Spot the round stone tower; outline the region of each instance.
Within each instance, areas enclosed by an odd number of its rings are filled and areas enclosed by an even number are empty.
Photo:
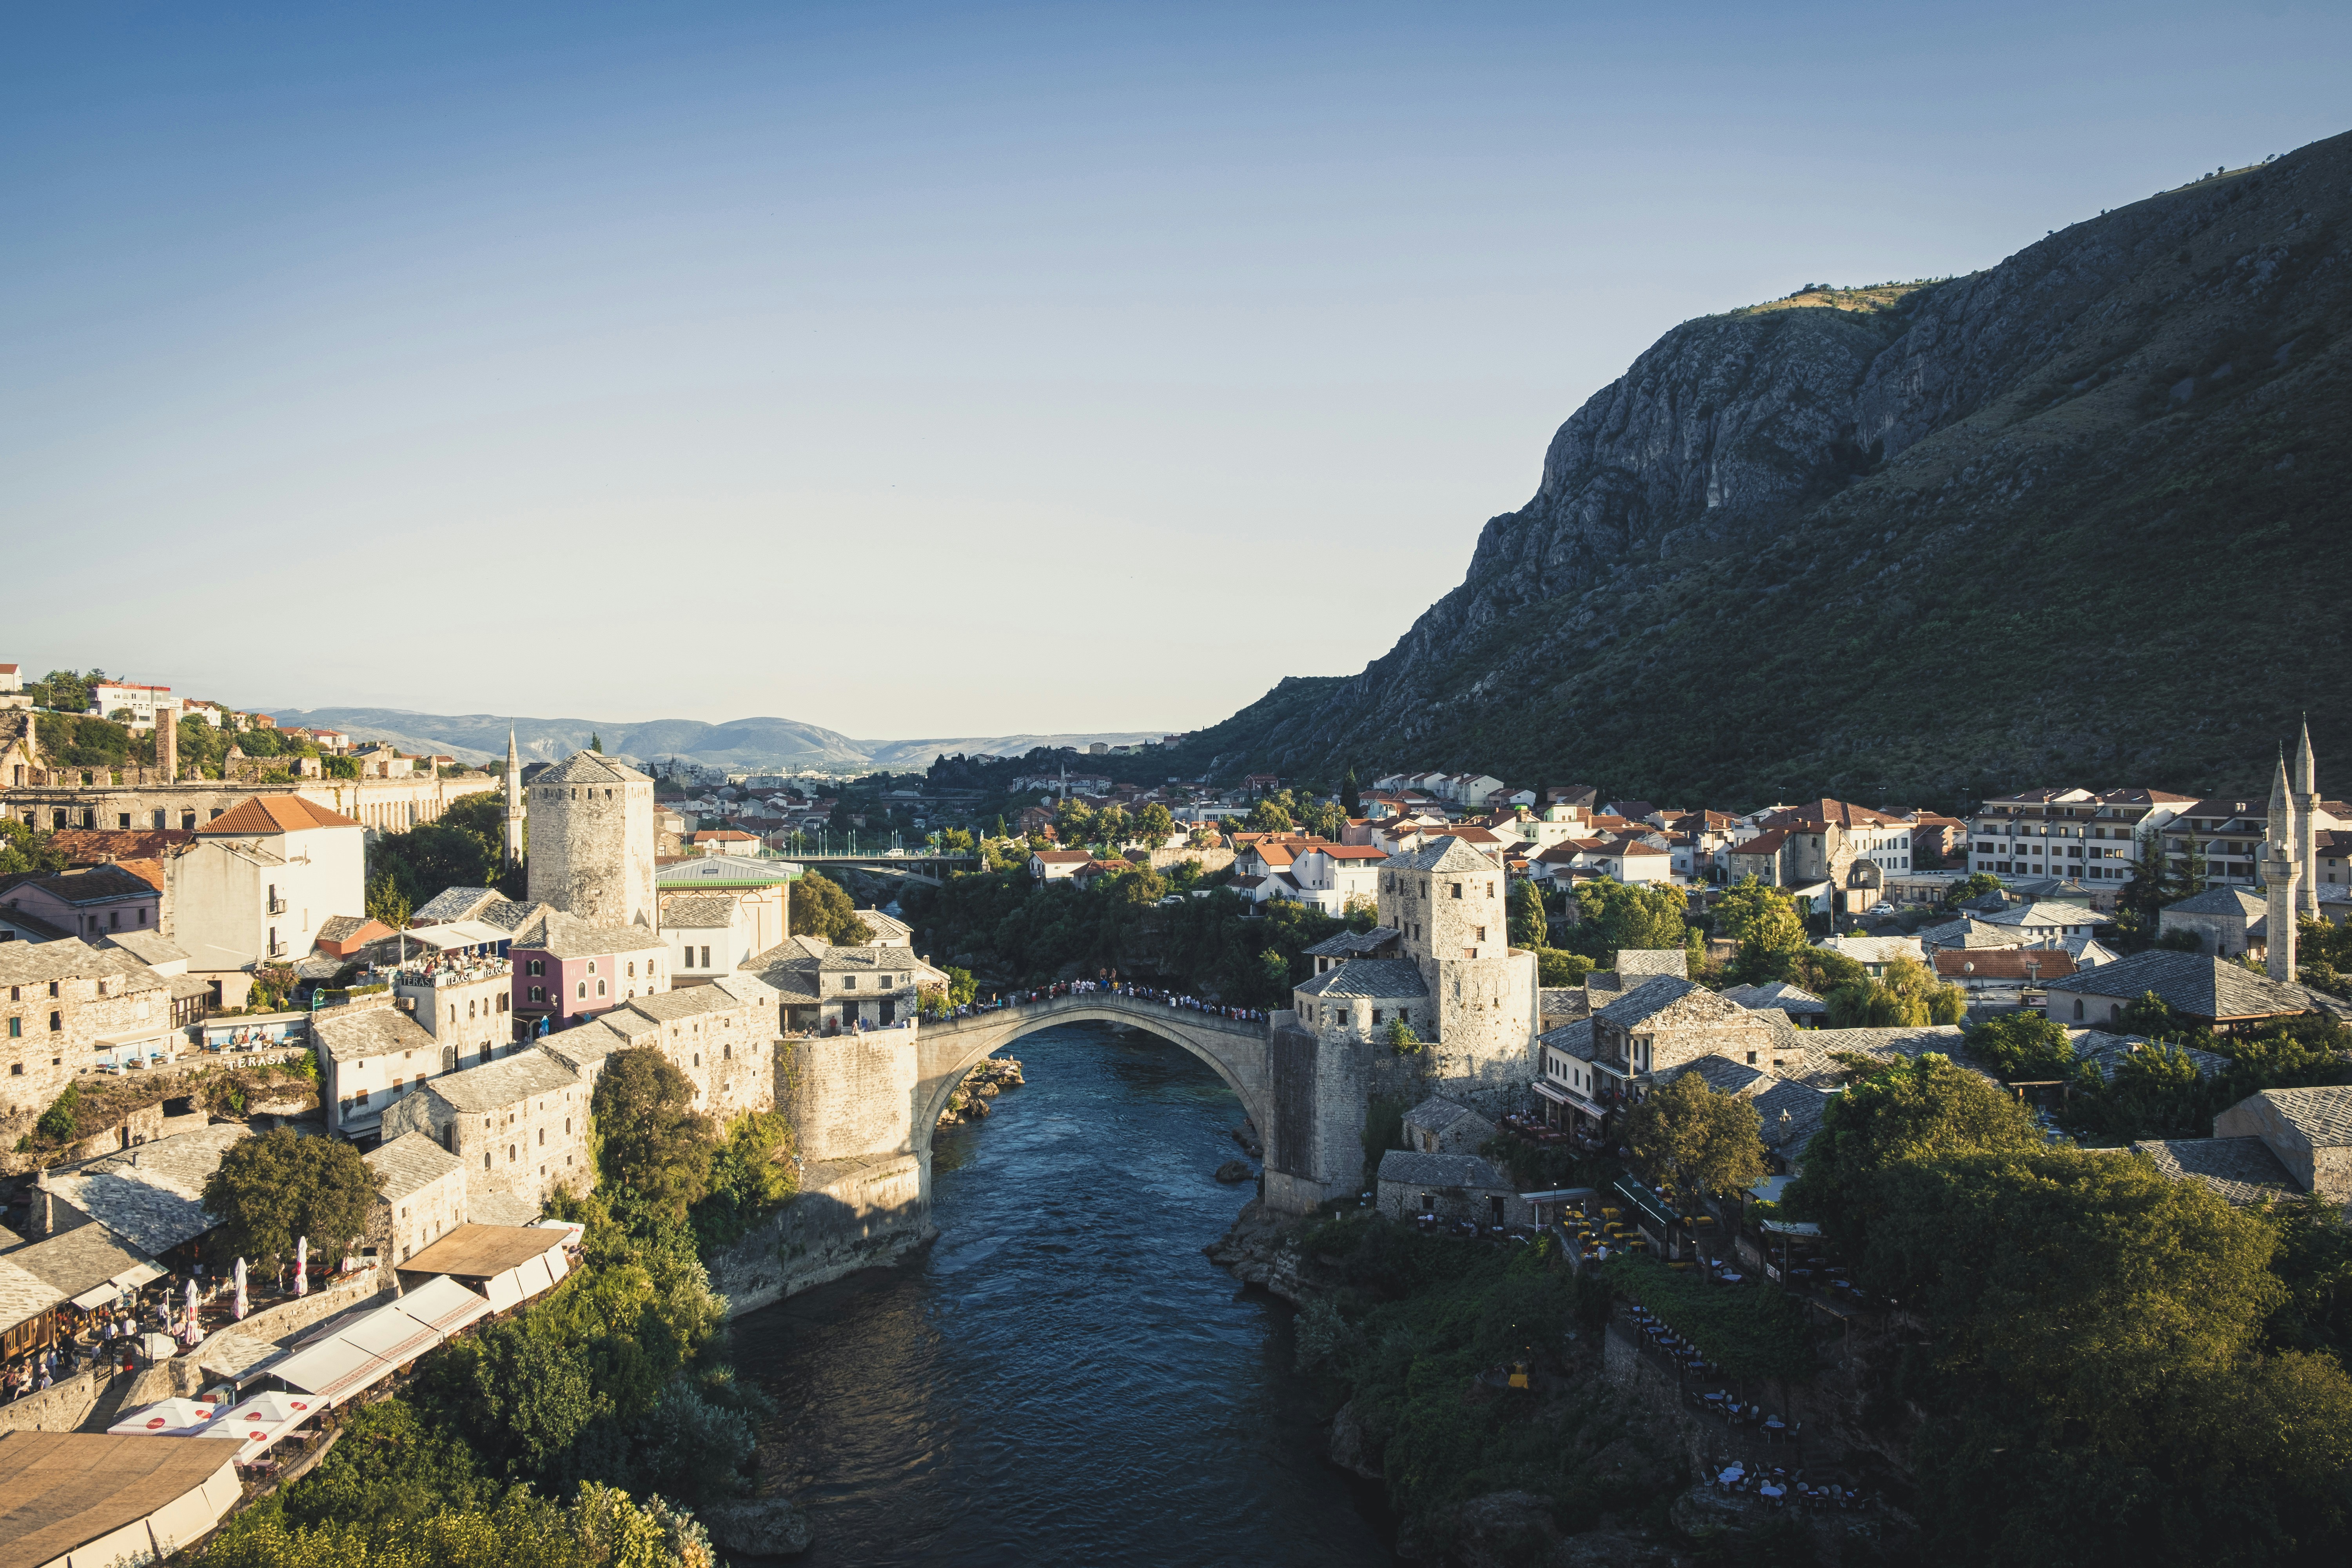
[[[580,918],[604,923],[657,926],[657,906],[655,887],[656,841],[653,780],[597,752],[582,752],[550,768],[528,786],[528,809],[531,825],[528,873],[528,897]]]

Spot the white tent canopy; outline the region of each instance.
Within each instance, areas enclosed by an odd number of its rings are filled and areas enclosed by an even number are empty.
[[[270,1369],[270,1374],[297,1391],[313,1394],[337,1403],[394,1374],[396,1366],[337,1336],[308,1346]]]
[[[193,1436],[209,1439],[235,1441],[238,1446],[235,1457],[236,1464],[249,1464],[262,1456],[268,1447],[330,1406],[327,1402],[302,1395],[270,1392],[240,1400]]]
[[[110,1436],[178,1436],[193,1432],[215,1419],[215,1405],[184,1397],[173,1397],[126,1413],[106,1430]]]
[[[488,1301],[446,1276],[436,1276],[423,1285],[405,1292],[395,1304],[401,1312],[445,1336],[452,1336],[490,1312]]]

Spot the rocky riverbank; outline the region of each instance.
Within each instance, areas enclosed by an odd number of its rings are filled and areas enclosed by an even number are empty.
[[[1008,1088],[1021,1087],[1025,1081],[1021,1062],[1013,1058],[992,1058],[980,1062],[968,1071],[950,1097],[933,1132],[936,1139],[938,1130],[984,1120],[992,1111],[990,1101]]]

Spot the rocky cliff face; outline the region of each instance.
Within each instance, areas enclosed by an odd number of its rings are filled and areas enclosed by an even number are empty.
[[[2333,582],[2352,561],[2345,494],[2352,471],[2351,135],[2074,225],[1974,277],[1862,299],[1813,295],[1678,326],[1560,426],[1528,505],[1486,523],[1467,578],[1357,678],[1290,681],[1194,742],[1202,761],[1303,773],[1450,765],[1724,801],[1822,791],[1948,800],[2037,777],[2193,789],[2258,783],[2275,732],[2309,706],[2323,753],[2352,736],[2321,700],[2349,673]]]

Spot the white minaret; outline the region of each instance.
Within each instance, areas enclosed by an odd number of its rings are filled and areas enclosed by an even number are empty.
[[[2293,779],[2294,834],[2296,869],[2298,873],[2296,912],[2316,918],[2319,913],[2315,883],[2315,820],[2317,799],[2315,760],[2306,721],[2304,724]]]
[[[505,780],[505,862],[509,867],[520,865],[523,860],[525,808],[521,785],[519,752],[514,731],[510,728]]]
[[[2295,885],[2298,867],[2287,771],[2283,753],[2278,761],[2270,801],[2265,867],[2267,938],[2266,973],[2274,980],[2292,982],[2295,978],[2296,936]]]

